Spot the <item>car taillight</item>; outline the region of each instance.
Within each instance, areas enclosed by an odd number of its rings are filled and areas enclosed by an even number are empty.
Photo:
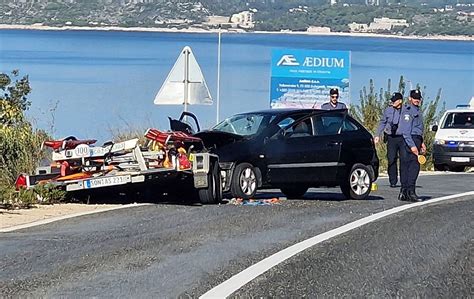
[[[27,179],[25,175],[24,174],[20,174],[17,178],[15,182],[15,187],[18,192],[21,188],[27,188]]]

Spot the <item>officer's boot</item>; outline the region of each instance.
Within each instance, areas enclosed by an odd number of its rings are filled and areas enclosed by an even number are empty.
[[[403,188],[401,188],[398,198],[398,200],[403,201],[407,201],[409,200],[407,192],[407,189]]]
[[[410,188],[407,193],[408,195],[409,200],[415,202],[419,202],[424,201],[419,197],[417,196],[415,192],[415,188]]]

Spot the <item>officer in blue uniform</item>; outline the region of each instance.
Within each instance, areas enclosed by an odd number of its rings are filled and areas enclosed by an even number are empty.
[[[321,107],[321,109],[326,110],[332,110],[343,109],[347,109],[346,105],[344,103],[340,102],[338,102],[339,94],[339,92],[337,88],[334,88],[330,89],[330,101],[326,103],[324,103]]]
[[[420,169],[420,165],[418,161],[418,154],[426,152],[426,147],[423,141],[423,116],[420,107],[422,99],[421,91],[417,90],[410,90],[409,103],[402,108],[399,126],[399,131],[403,136],[405,145],[400,154],[400,170],[401,188],[399,198],[400,200],[409,201],[422,201],[415,192],[416,182]]]
[[[405,143],[402,135],[399,130],[399,124],[401,116],[401,111],[403,99],[403,95],[396,91],[391,98],[391,105],[386,108],[378,126],[374,140],[376,144],[380,141],[380,137],[383,132],[384,138],[384,143],[386,140],[387,146],[388,174],[389,177],[390,187],[395,188],[398,181],[398,172],[397,161],[402,150],[404,150]]]

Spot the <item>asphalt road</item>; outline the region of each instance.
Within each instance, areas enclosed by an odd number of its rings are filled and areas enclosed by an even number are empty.
[[[338,189],[313,189],[302,200],[284,200],[280,205],[264,206],[236,206],[230,205],[204,206],[161,204],[131,208],[75,218],[0,235],[0,297],[15,296],[72,297],[197,297],[229,278],[266,257],[296,243],[361,218],[407,203],[397,201],[398,189],[389,188],[387,179],[380,179],[378,190],[366,201],[343,200]],[[305,297],[330,296],[383,297],[388,296],[469,297],[472,286],[472,254],[474,197],[470,196],[411,209],[364,226],[310,248],[280,264],[241,288],[231,296],[241,297]],[[465,192],[474,190],[474,174],[445,174],[420,177],[418,193],[426,199]],[[274,191],[269,191],[259,195],[264,198],[282,195]]]

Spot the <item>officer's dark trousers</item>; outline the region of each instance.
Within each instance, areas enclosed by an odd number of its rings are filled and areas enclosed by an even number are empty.
[[[396,185],[398,181],[398,171],[397,160],[401,155],[401,151],[405,151],[405,143],[402,135],[398,135],[394,136],[388,135],[387,138],[387,151],[388,169],[388,173],[390,185]]]
[[[416,182],[420,169],[420,165],[416,155],[412,153],[408,145],[404,141],[404,146],[400,153],[400,175],[401,185],[402,189],[415,191]],[[422,137],[418,135],[412,135],[413,140],[415,144],[419,151],[421,150],[421,145],[423,141]]]

